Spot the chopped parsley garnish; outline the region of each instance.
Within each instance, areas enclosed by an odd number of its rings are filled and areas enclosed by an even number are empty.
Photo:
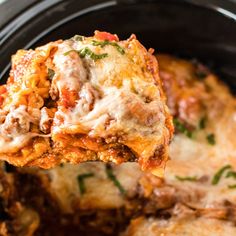
[[[79,185],[79,189],[82,196],[86,191],[85,180],[87,178],[93,177],[95,175],[92,173],[84,173],[86,174],[82,174],[77,176],[77,180]]]
[[[224,166],[216,172],[216,173],[213,177],[212,181],[212,185],[217,185],[219,182],[225,171],[230,169],[232,168],[231,165],[226,165]]]
[[[85,58],[83,57],[88,56],[95,61],[99,59],[101,59],[106,57],[109,55],[106,53],[100,54],[96,54],[93,52],[87,47],[84,48],[80,50],[71,50],[65,53],[64,54],[66,57],[69,53],[74,52],[78,53],[81,58]]]
[[[187,137],[192,138],[193,135],[191,131],[185,127],[185,125],[176,118],[174,118],[173,121],[174,125],[178,132],[179,131],[181,133],[185,134]]]
[[[226,178],[230,178],[231,177],[236,179],[236,172],[234,171],[230,171],[226,174]]]
[[[65,56],[69,55],[72,51],[73,52],[79,53],[79,51],[75,50],[70,50],[66,52],[65,51],[64,56]]]
[[[199,179],[195,176],[183,176],[185,177],[179,176],[175,176],[177,180],[178,179],[180,181],[196,181]]]
[[[49,80],[52,80],[55,74],[55,71],[52,69],[48,68],[48,76]]]
[[[208,134],[206,137],[207,140],[210,145],[215,145],[216,141],[215,140],[215,135],[213,134]]]
[[[205,129],[206,125],[207,118],[206,117],[202,117],[199,122],[199,129]]]
[[[112,165],[107,164],[106,167],[106,172],[107,176],[114,184],[119,190],[122,195],[125,195],[126,192],[122,185],[120,183],[117,179],[113,172],[113,170],[111,166]]]
[[[84,40],[84,36],[79,35],[75,35],[75,36],[71,38],[74,39],[76,41],[83,41]]]
[[[236,184],[232,185],[228,185],[228,188],[232,189],[236,188]]]
[[[101,46],[102,48],[106,46],[107,45],[109,45],[113,46],[117,49],[118,53],[119,51],[122,55],[125,54],[125,52],[124,48],[123,48],[119,45],[117,44],[119,43],[108,41],[109,40],[101,41],[97,41],[93,40],[92,43],[93,46]]]
[[[90,57],[92,59],[96,61],[96,60],[104,58],[108,56],[108,54],[106,53],[100,54],[96,54],[93,52],[87,47],[84,48],[79,51],[79,53],[80,57],[84,58],[86,55]]]

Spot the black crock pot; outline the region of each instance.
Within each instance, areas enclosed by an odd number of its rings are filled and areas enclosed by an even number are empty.
[[[116,33],[122,38],[127,38],[131,33],[135,33],[140,41],[147,47],[151,47],[155,48],[156,52],[165,52],[189,58],[196,58],[212,67],[231,88],[236,92],[236,0],[230,0],[139,0],[46,0],[42,1],[36,0],[8,0],[0,5],[0,52],[1,58],[0,63],[1,81],[5,80],[9,71],[11,55],[15,53],[18,48],[31,48],[48,42],[53,40],[69,38],[75,34],[90,35],[96,29],[108,31]]]

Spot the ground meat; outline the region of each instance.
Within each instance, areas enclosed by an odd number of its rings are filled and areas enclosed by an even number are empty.
[[[3,132],[6,134],[21,134],[29,132],[31,119],[30,117],[26,110],[26,107],[24,106],[20,106],[20,107],[14,110],[14,112],[12,111],[9,112],[5,118],[5,121],[1,127],[2,132]]]

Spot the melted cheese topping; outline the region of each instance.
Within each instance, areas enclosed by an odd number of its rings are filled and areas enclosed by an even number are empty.
[[[74,209],[75,203],[79,208],[86,209],[106,209],[119,208],[125,205],[125,199],[121,194],[118,189],[111,180],[107,177],[105,169],[105,165],[102,163],[82,163],[82,164],[75,166],[68,164],[64,164],[63,166],[54,168],[54,169],[48,171],[51,180],[51,184],[50,189],[55,193],[62,208],[64,212],[71,213],[76,210]],[[114,171],[114,173],[121,184],[127,192],[131,195],[135,193],[139,178],[142,174],[137,164],[131,163],[126,163],[123,165],[117,166]],[[86,182],[86,191],[84,195],[81,195],[79,188],[78,180],[78,176],[86,173],[93,173],[94,176],[85,180]]]
[[[136,40],[130,40],[126,46],[127,42],[116,42],[120,47],[125,48],[125,55],[121,54],[116,47],[107,44],[105,47],[93,46],[92,41],[93,38],[87,38],[82,41],[78,41],[68,40],[59,45],[59,48],[55,55],[54,60],[57,73],[53,82],[63,97],[63,89],[67,88],[71,91],[78,91],[78,100],[75,101],[74,107],[67,108],[61,104],[54,117],[63,117],[63,122],[59,125],[58,121],[53,129],[53,135],[62,132],[78,133],[79,132],[86,133],[93,138],[107,138],[116,135],[121,136],[119,142],[129,146],[139,156],[146,158],[153,156],[155,151],[162,141],[163,135],[168,133],[165,123],[165,114],[166,108],[161,98],[158,88],[153,82],[152,76],[145,67],[145,62],[142,53]],[[99,55],[107,53],[107,57],[99,60],[92,60],[89,56],[85,56],[82,60],[77,53],[84,48],[88,48],[94,53]],[[140,149],[140,145],[132,144],[136,140],[145,144],[144,148]],[[150,102],[145,102],[146,97],[150,98]]]
[[[207,219],[203,218],[178,220],[178,219],[165,220],[153,219],[155,218],[145,219],[140,218],[133,221],[128,228],[127,232],[120,236],[144,236],[142,235],[155,236],[159,235],[162,236],[181,236],[186,235],[197,236],[201,235],[202,236],[221,236],[236,235],[236,228],[231,224],[223,221],[211,219]]]
[[[56,73],[53,83],[56,83],[56,87],[57,86],[59,91],[60,91],[65,87],[70,89],[71,90],[79,90],[81,86],[81,82],[85,82],[86,81],[87,73],[83,65],[82,61],[77,53],[71,53],[74,55],[63,55],[73,49],[71,44],[74,42],[72,40],[68,40],[58,45],[58,49],[56,54],[53,60],[56,68]]]
[[[39,134],[29,132],[30,128],[30,124],[36,122],[38,118],[37,110],[34,110],[34,116],[31,115],[26,111],[27,107],[22,105],[17,108],[11,108],[9,112],[4,118],[2,116],[3,122],[0,126],[0,142],[1,152],[14,152],[20,147],[18,146],[22,147],[33,137],[35,137]]]

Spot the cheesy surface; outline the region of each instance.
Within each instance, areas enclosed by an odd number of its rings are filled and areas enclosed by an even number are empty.
[[[107,33],[96,31],[93,37],[76,36],[68,40],[54,42],[30,51],[20,50],[13,58],[13,65],[7,84],[2,86],[2,94],[0,134],[0,158],[18,166],[39,166],[45,168],[50,168],[62,162],[80,163],[91,160],[120,163],[128,161],[138,161],[143,170],[164,167],[168,156],[167,150],[173,131],[172,120],[166,105],[158,72],[157,62],[154,56],[141,45],[134,35],[127,40],[119,41],[118,36]]]

